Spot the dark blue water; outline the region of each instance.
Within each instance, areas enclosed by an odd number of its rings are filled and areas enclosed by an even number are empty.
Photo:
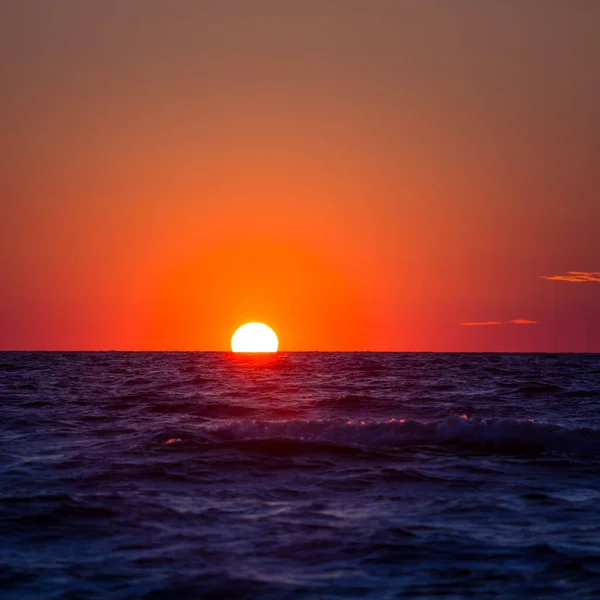
[[[2,598],[225,598],[600,598],[600,355],[294,353],[257,357],[210,353],[0,353],[0,589]]]

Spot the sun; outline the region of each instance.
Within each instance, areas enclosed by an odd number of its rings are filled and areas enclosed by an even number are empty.
[[[277,352],[278,346],[278,338],[274,331],[268,326],[262,323],[255,322],[251,322],[243,325],[236,330],[231,339],[231,347],[233,352]]]

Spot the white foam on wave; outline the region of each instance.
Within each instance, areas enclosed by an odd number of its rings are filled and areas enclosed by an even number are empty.
[[[337,421],[232,421],[225,425],[207,427],[218,441],[232,441],[285,439],[308,442],[329,443],[360,446],[371,448],[400,447],[415,445],[443,445],[452,444],[478,446],[485,448],[506,449],[593,454],[600,454],[600,430],[586,427],[568,429],[558,425],[519,419],[473,419],[463,415],[430,422],[412,420],[394,419],[384,422],[376,422],[363,420]]]

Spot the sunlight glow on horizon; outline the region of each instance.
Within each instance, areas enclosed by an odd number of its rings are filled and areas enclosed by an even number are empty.
[[[233,352],[270,353],[277,352],[278,346],[278,339],[274,331],[268,326],[262,323],[255,322],[251,322],[243,325],[236,330],[231,339],[231,347]]]

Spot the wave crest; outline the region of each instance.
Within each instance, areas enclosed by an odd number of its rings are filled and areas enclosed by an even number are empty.
[[[402,448],[410,446],[456,446],[475,447],[487,451],[538,453],[545,452],[594,455],[600,452],[600,430],[586,427],[570,429],[557,425],[519,419],[474,419],[464,415],[449,417],[443,420],[430,422],[411,420],[395,419],[385,422],[371,422],[362,420],[338,421],[306,421],[296,420],[276,422],[270,421],[235,421],[224,425],[207,427],[207,432],[212,442],[224,443],[279,439],[292,440],[301,443],[321,443],[378,449],[389,448]]]

